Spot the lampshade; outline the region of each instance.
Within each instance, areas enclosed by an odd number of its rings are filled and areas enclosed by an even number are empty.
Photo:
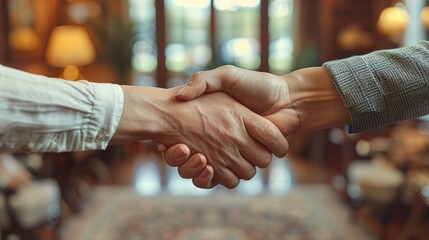
[[[48,63],[53,66],[60,67],[65,67],[70,65],[81,66],[86,65],[94,61],[96,56],[96,53],[92,42],[87,31],[83,27],[75,25],[63,25],[65,26],[56,27],[53,31],[51,35],[49,40],[46,54],[46,58]]]
[[[426,29],[428,29],[429,31],[429,7],[424,7],[421,12],[421,20]]]
[[[37,49],[40,45],[39,37],[38,37],[36,32],[33,28],[27,27],[22,27],[15,29],[10,33],[9,38],[9,43],[10,47],[17,50],[26,51],[32,51]]]
[[[382,33],[390,36],[394,36],[402,33],[405,29],[407,25],[409,20],[409,16],[407,12],[404,8],[396,7],[387,7],[389,8],[384,9],[380,15],[380,16],[377,23],[378,30]]]

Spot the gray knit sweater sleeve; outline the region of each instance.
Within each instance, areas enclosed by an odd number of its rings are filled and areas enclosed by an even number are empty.
[[[337,60],[328,62],[323,65],[329,72],[334,83],[351,115],[351,133],[364,131],[394,123],[403,120],[415,118],[429,114],[429,41],[422,41],[412,46],[389,50],[384,50],[378,51],[365,55],[352,57],[341,60]]]

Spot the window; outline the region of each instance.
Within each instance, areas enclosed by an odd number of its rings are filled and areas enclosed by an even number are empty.
[[[135,74],[134,84],[143,85],[155,86],[156,84],[154,80],[155,73],[158,66],[157,51],[157,47],[155,33],[156,29],[155,12],[154,0],[130,0],[130,16],[135,25],[134,28],[135,36],[134,36],[132,48],[132,66]]]
[[[279,74],[283,74],[289,71],[292,67],[294,61],[292,57],[293,51],[293,42],[292,38],[293,26],[292,22],[293,6],[293,0],[271,0],[269,4],[268,14],[269,16],[269,30],[270,35],[269,52],[269,68],[271,72]]]
[[[259,68],[261,63],[260,50],[260,19],[260,0],[251,0],[247,1],[239,0],[234,1],[222,0],[214,0],[214,6],[217,20],[216,25],[216,42],[217,48],[220,54],[219,58],[218,65],[231,64],[244,68],[255,70]]]
[[[166,12],[166,46],[165,51],[166,61],[165,59],[166,68],[169,74],[169,79],[167,82],[167,87],[172,87],[180,84],[187,80],[183,76],[194,72],[198,70],[206,69],[212,61],[210,42],[209,35],[210,37],[210,0],[166,0],[165,10]]]
[[[130,16],[136,24],[136,35],[134,40],[133,57],[133,68],[136,73],[138,84],[147,84],[151,82],[147,79],[157,79],[157,85],[161,87],[170,87],[187,82],[190,75],[196,71],[208,69],[227,64],[232,64],[236,66],[253,70],[269,71],[278,74],[287,73],[292,67],[293,62],[292,53],[293,48],[292,33],[293,0],[167,0],[163,1],[147,0],[130,0]]]

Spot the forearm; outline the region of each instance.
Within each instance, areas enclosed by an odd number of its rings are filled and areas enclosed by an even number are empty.
[[[333,81],[336,85],[351,115],[351,132],[358,132],[367,130],[404,120],[418,117],[429,114],[429,42],[425,41],[410,47],[390,50],[379,51],[369,54],[325,63],[324,66],[329,71]]]
[[[118,85],[90,83],[86,81],[73,82],[36,75],[5,67],[0,66],[0,148],[9,151],[57,152],[99,149],[106,148],[117,127],[122,112],[123,100],[122,91]]]
[[[288,81],[290,98],[293,106],[299,119],[299,126],[297,131],[293,134],[335,127],[345,126],[350,123],[350,118],[349,113],[339,93],[335,87],[327,71],[322,67],[314,67],[301,69],[284,76],[284,80]]]

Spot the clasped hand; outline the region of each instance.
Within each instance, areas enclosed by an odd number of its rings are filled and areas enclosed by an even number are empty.
[[[185,178],[193,178],[194,185],[201,188],[211,188],[219,183],[229,188],[237,186],[240,178],[247,180],[255,175],[255,167],[267,167],[272,157],[271,152],[278,156],[284,156],[288,150],[288,143],[284,136],[293,134],[299,125],[299,117],[293,106],[289,91],[290,87],[286,81],[280,77],[270,74],[246,70],[231,66],[224,66],[213,70],[194,74],[189,83],[175,94],[176,99],[189,103],[203,99],[204,109],[211,111],[212,115],[201,114],[202,120],[209,123],[211,127],[201,126],[206,134],[204,139],[190,137],[181,144],[176,144],[178,139],[172,139],[167,142],[157,142],[160,151],[164,151],[165,160],[171,166],[178,167],[179,174]],[[225,94],[213,93],[211,92],[225,92],[233,98],[226,98]],[[235,124],[225,123],[224,119],[232,120]],[[220,108],[223,117],[215,115]],[[195,143],[199,143],[202,147],[196,150]],[[239,112],[243,113],[241,118],[233,112]],[[250,136],[239,138],[247,132]],[[214,141],[218,136],[222,142]],[[271,124],[275,124],[276,129],[274,130]]]
[[[153,138],[158,142],[168,146],[181,142],[188,146],[191,154],[203,153],[205,159],[212,169],[214,174],[213,184],[219,183],[228,188],[233,188],[238,185],[240,179],[251,179],[256,173],[255,167],[266,167],[270,162],[272,152],[278,155],[285,155],[288,147],[287,140],[273,123],[253,112],[236,101],[228,95],[220,92],[207,94],[193,101],[176,101],[173,94],[177,94],[178,87],[173,89],[161,90],[165,94],[158,94],[158,101],[154,101],[149,108],[162,113],[164,125],[161,134]],[[199,166],[197,162],[189,167],[196,175]],[[180,151],[174,151],[174,156],[179,157],[185,155]],[[184,177],[194,177],[188,173],[183,173]]]

